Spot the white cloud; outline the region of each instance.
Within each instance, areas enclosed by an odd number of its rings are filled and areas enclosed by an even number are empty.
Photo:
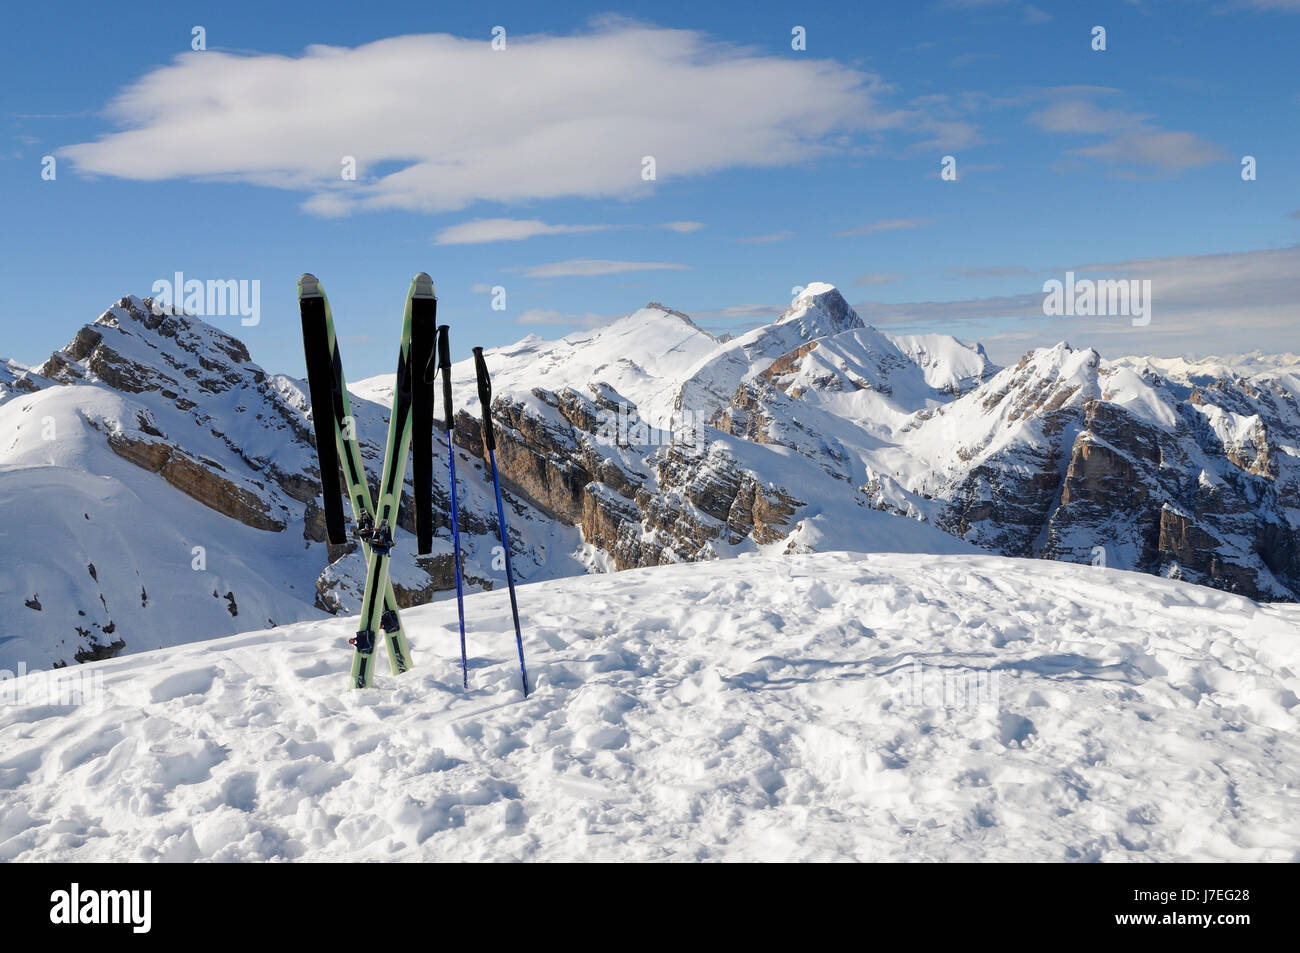
[[[497,218],[472,220],[444,228],[435,237],[435,244],[444,245],[489,243],[493,242],[525,240],[537,236],[580,234],[640,227],[611,224],[570,225],[564,224],[551,225],[536,219],[525,220]],[[703,223],[690,221],[674,221],[647,227],[671,231],[683,234],[695,232],[705,227]]]
[[[676,263],[645,261],[622,261],[599,259],[572,259],[564,261],[549,263],[516,270],[522,271],[525,277],[542,278],[566,277],[575,276],[588,277],[656,270],[688,270],[689,266]]]
[[[779,317],[789,308],[789,304],[777,305],[753,303],[743,303],[710,310],[694,311],[690,312],[692,319],[727,321],[746,320],[756,318],[760,318],[767,322]]]
[[[606,225],[549,225],[539,220],[495,219],[480,219],[461,223],[442,229],[435,238],[435,243],[440,245],[469,244],[522,240],[541,235],[550,235],[584,233],[606,230],[614,226]]]
[[[952,267],[946,269],[946,273],[953,278],[981,279],[986,278],[1019,277],[1029,276],[1038,273],[1024,266],[1013,265],[1011,266]]]
[[[1001,7],[1020,13],[1028,24],[1039,24],[1048,22],[1052,19],[1051,15],[1039,8],[1027,3],[1022,4],[1016,0],[946,0],[944,5],[953,8],[974,10]]]
[[[877,287],[895,283],[904,276],[900,273],[866,273],[855,278],[855,285],[861,287]]]
[[[835,233],[834,237],[848,237],[894,230],[918,228],[933,223],[933,218],[907,218],[899,219],[883,220]]]
[[[793,232],[786,230],[744,238],[736,240],[742,243],[755,244],[763,244],[779,242],[787,240],[793,237]]]
[[[1124,112],[1120,110],[1104,110],[1088,100],[1076,99],[1054,102],[1027,117],[1032,124],[1045,131],[1068,134],[1111,134],[1136,128],[1149,118]]]
[[[1152,319],[1146,327],[1134,327],[1128,318],[1081,318],[1045,317],[1042,312],[1043,293],[1037,279],[1027,280],[1025,294],[959,300],[892,303],[870,301],[854,305],[869,323],[919,330],[961,332],[961,336],[972,336],[972,329],[988,329],[991,335],[981,338],[996,361],[1014,361],[1027,347],[1050,345],[1064,338],[1076,346],[1092,346],[1110,358],[1130,353],[1164,356],[1240,353],[1255,349],[1276,353],[1300,350],[1300,244],[1284,248],[1071,265],[1078,277],[1148,279],[1152,281]],[[1063,280],[1066,267],[1051,276]]]
[[[1225,159],[1225,155],[1218,147],[1192,133],[1151,128],[1131,132],[1094,146],[1073,150],[1072,154],[1106,161],[1113,164],[1147,166],[1168,171],[1177,171]]]
[[[360,209],[455,210],[480,199],[507,202],[574,196],[635,197],[654,187],[642,180],[642,156],[656,156],[658,182],[735,167],[775,167],[803,161],[846,147],[843,133],[902,128],[909,115],[877,103],[890,89],[875,76],[828,60],[764,54],[713,41],[697,31],[661,29],[610,19],[577,36],[511,35],[507,51],[493,52],[486,36],[469,39],[444,34],[400,36],[352,48],[311,45],[301,56],[188,53],[121,90],[109,109],[122,130],[60,150],[83,172],[141,180],[192,178],[245,182],[310,192],[304,209],[333,216]],[[345,155],[356,158],[359,179],[347,183],[340,175]]]
[[[516,319],[516,323],[524,325],[559,325],[590,329],[611,323],[617,318],[590,313],[576,314],[547,309],[534,308],[525,311]]]
[[[1240,7],[1246,7],[1260,10],[1290,12],[1300,12],[1300,0],[1238,0],[1236,5]]]
[[[1226,158],[1217,146],[1190,132],[1168,130],[1150,123],[1151,117],[1122,111],[1101,109],[1088,99],[1066,99],[1054,102],[1028,116],[1028,122],[1044,131],[1058,134],[1106,136],[1105,140],[1095,145],[1070,150],[1067,155],[1103,161],[1110,164],[1130,167],[1130,176],[1134,167],[1152,168],[1165,172],[1176,172]]]

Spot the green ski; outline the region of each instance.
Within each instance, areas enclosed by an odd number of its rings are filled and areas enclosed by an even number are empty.
[[[365,477],[364,467],[328,300],[317,278],[305,273],[299,281],[299,297],[309,384],[324,491],[327,534],[331,543],[339,544],[345,541],[341,501],[336,480],[330,480],[326,474],[337,472],[341,461],[359,544],[367,566],[367,586],[369,590],[375,556],[376,510]],[[385,573],[382,589],[383,595],[378,623],[386,638],[392,672],[398,675],[412,667],[410,650],[391,585]],[[428,551],[427,537],[431,536],[430,487],[422,487],[417,466],[416,517],[421,553]],[[352,684],[357,685],[358,669],[365,676],[363,685],[370,685],[375,626],[366,622],[373,613],[364,616],[360,647],[370,647],[363,664],[360,649],[354,659]],[[401,360],[408,361],[412,346],[407,334],[411,304],[409,295]],[[380,541],[379,549],[391,548],[391,521]],[[428,403],[431,416],[432,386],[428,386]],[[399,496],[402,479],[399,474],[397,482]],[[431,327],[426,331],[431,342],[433,334]],[[432,343],[420,347],[427,347],[432,356]]]
[[[432,380],[436,300],[432,279],[422,272],[413,279],[408,291],[394,394],[384,461],[376,503],[360,629],[352,642],[356,649],[351,670],[352,687],[363,688],[371,686],[376,634],[383,626],[385,600],[381,597],[389,588],[389,561],[415,418],[425,420],[431,429],[433,395]],[[431,494],[431,486],[416,486],[415,511],[418,534],[423,551],[427,534],[422,528],[431,515],[427,493]]]

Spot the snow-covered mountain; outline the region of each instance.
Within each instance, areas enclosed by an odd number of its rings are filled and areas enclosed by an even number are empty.
[[[812,283],[777,321],[734,338],[715,338],[682,314],[655,302],[608,326],[548,342],[534,335],[488,353],[517,574],[525,581],[763,552],[851,551],[956,554],[980,551],[1107,565],[1185,579],[1266,600],[1300,597],[1300,402],[1300,377],[1290,357],[1194,362],[1102,357],[1064,344],[1032,351],[1013,367],[994,367],[982,349],[941,335],[893,336],[871,327],[830,284]],[[161,646],[358,608],[363,574],[359,552],[327,552],[304,384],[258,368],[241,342],[193,317],[164,313],[147,300],[125,298],[37,368],[6,362],[0,374],[0,524],[9,539],[0,557],[0,602],[10,626],[0,637],[0,668],[37,667]],[[465,573],[471,590],[503,585],[490,480],[483,470],[474,368],[468,359],[453,366]],[[431,557],[411,558],[409,534],[401,534],[394,580],[403,604],[426,602],[454,585],[446,519]],[[362,446],[373,473],[378,467],[393,381],[379,377],[353,384]],[[447,512],[446,471],[435,465],[435,505]]]
[[[499,381],[493,414],[506,425],[502,460],[519,490],[560,521],[573,523],[620,568],[707,558],[778,542],[785,548],[888,550],[894,526],[864,516],[867,509],[908,517],[993,552],[1108,565],[1182,578],[1265,599],[1296,599],[1300,592],[1300,468],[1300,380],[1289,358],[1197,363],[1103,358],[1064,343],[1030,352],[1014,367],[997,369],[980,349],[940,335],[895,337],[869,327],[830,284],[813,283],[778,321],[726,342],[715,341],[677,314],[651,308],[601,330],[548,343],[532,338],[488,354]],[[467,448],[477,447],[471,368],[467,361],[454,369],[468,412],[456,434]],[[607,437],[611,415],[621,421],[616,447]]]
[[[985,555],[952,557],[825,554],[751,557],[522,586],[519,592],[533,693],[522,697],[506,592],[468,596],[470,690],[461,689],[455,606],[443,601],[405,613],[417,669],[360,693],[344,689],[354,619],[308,622],[11,680],[0,724],[0,861],[438,860],[1293,861],[1300,857],[1300,704],[1300,606],[1263,604],[1203,587],[1131,573]]]
[[[0,358],[0,400],[12,392],[16,381],[27,373],[30,369],[16,361],[12,359]]]
[[[312,618],[357,606],[363,573],[359,552],[326,552],[319,481],[304,382],[262,371],[237,339],[193,317],[166,313],[145,299],[126,298],[77,333],[71,343],[37,368],[18,371],[0,397],[0,598],[5,620],[0,637],[0,669],[55,666]],[[569,555],[581,546],[576,534],[510,496],[515,565],[523,578],[584,571]],[[490,479],[465,455],[460,464],[466,573],[476,586],[492,586],[502,574],[492,569],[492,545],[499,545]],[[451,541],[439,537],[432,555],[413,560],[409,534],[399,536],[394,582],[401,603],[421,602],[452,585]],[[382,457],[388,410],[360,399],[354,407],[364,455],[375,472]],[[435,497],[446,506],[447,480],[435,470]],[[410,530],[406,507],[399,521]]]

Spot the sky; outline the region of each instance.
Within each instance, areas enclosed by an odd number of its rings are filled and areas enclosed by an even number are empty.
[[[1062,339],[1112,356],[1300,352],[1300,0],[1212,0],[1027,3],[1020,0],[918,0],[906,3],[565,3],[320,3],[124,4],[10,5],[0,35],[0,355],[37,364],[124,294],[146,295],[171,277],[260,282],[258,324],[212,315],[270,371],[303,373],[295,293],[298,273],[313,271],[328,290],[351,379],[392,371],[406,285],[417,270],[432,274],[456,352],[590,329],[658,300],[718,334],[773,321],[811,281],[834,283],[870,324],[895,333],[939,332],[982,343],[1000,364]],[[1044,315],[1044,282],[1078,277],[1152,282],[1146,316]]]

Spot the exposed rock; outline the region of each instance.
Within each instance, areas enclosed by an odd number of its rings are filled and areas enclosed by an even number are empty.
[[[100,661],[112,658],[119,654],[126,645],[125,639],[118,639],[106,645],[92,640],[87,647],[77,650],[74,654],[75,662],[82,663]],[[89,636],[85,629],[78,630],[80,635]]]
[[[118,432],[109,434],[108,445],[115,453],[148,470],[158,473],[171,485],[202,504],[253,528],[271,532],[279,532],[285,529],[285,523],[271,516],[266,501],[251,490],[236,485],[178,449],[162,443],[137,440]]]

